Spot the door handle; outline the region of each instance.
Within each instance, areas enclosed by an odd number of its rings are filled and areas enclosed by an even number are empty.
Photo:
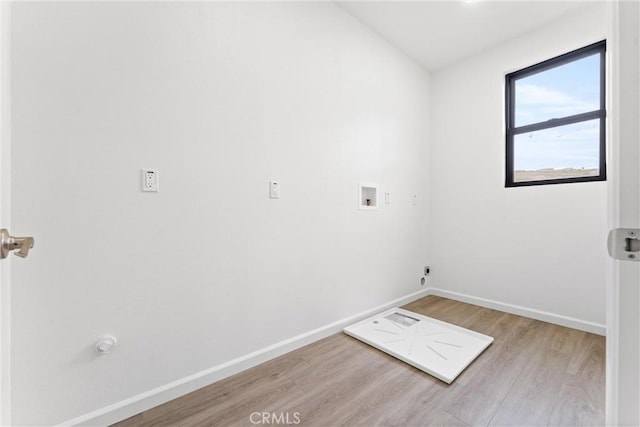
[[[4,259],[8,256],[9,252],[16,250],[15,255],[24,258],[28,256],[30,249],[34,247],[34,237],[17,237],[11,236],[7,230],[3,228],[4,229],[0,229],[0,259]]]

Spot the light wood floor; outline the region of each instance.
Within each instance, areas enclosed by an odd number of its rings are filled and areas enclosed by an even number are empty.
[[[294,413],[299,412],[300,426],[490,426],[528,426],[547,425],[570,426],[604,425],[605,341],[604,337],[430,295],[404,308],[495,337],[495,342],[450,385],[444,383],[385,354],[341,333],[334,335],[121,422],[117,427],[170,426],[255,426],[249,418],[254,411],[288,415],[291,426],[297,419]]]

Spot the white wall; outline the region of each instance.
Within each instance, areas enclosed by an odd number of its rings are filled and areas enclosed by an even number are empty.
[[[20,3],[12,5],[12,232],[35,235],[37,244],[27,260],[12,260],[13,316],[13,424],[44,425],[66,421],[421,289],[418,281],[427,256],[426,239],[429,75],[331,3]],[[392,203],[376,212],[357,211],[357,180],[373,182],[392,194]],[[140,168],[160,169],[160,193],[140,193]],[[99,357],[92,348],[97,338],[106,333],[116,334],[120,343],[114,354]],[[280,179],[282,199],[268,199],[268,179]],[[411,194],[418,194],[418,206],[411,205]]]
[[[433,74],[432,87],[431,179],[434,184],[431,194],[431,246],[432,271],[430,286],[452,292],[499,302],[505,306],[520,306],[585,323],[605,324],[606,243],[607,227],[607,188],[604,182],[509,188],[504,188],[504,75],[508,73],[606,38],[607,21],[604,4],[596,4],[579,14],[561,20]]]

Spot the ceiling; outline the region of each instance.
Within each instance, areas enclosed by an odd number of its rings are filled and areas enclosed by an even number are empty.
[[[464,0],[382,1],[346,1],[334,0],[335,3],[357,19],[430,70],[435,70],[452,64],[464,58],[492,47],[555,20],[565,15],[594,3],[594,1],[528,1]]]

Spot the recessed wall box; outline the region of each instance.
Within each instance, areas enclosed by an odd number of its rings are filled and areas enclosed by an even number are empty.
[[[358,203],[358,208],[361,210],[378,210],[378,189],[377,185],[369,183],[359,182]]]

